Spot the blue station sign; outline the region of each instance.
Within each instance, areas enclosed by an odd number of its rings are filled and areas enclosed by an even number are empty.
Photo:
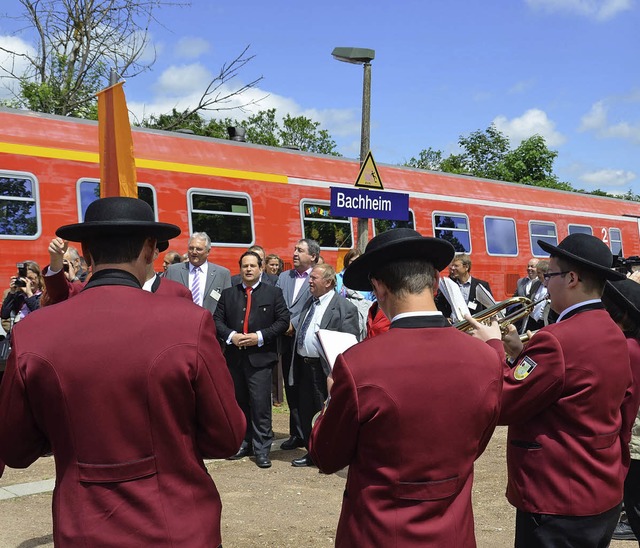
[[[409,194],[370,190],[362,188],[344,188],[330,187],[331,193],[331,203],[330,208],[332,216],[337,216],[384,219],[388,220],[409,221]]]

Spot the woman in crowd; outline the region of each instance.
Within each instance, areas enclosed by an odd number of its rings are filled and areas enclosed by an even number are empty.
[[[269,274],[278,276],[282,272],[283,268],[283,262],[278,255],[274,254],[268,254],[265,259],[265,271]]]
[[[26,271],[21,277],[20,272],[11,278],[9,289],[5,292],[1,312],[1,317],[3,321],[3,328],[5,325],[5,320],[9,320],[13,316],[16,322],[40,307],[40,303],[44,282],[39,265],[32,261],[25,261],[24,264]]]

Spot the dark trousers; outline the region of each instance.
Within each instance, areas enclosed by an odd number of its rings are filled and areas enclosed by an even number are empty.
[[[303,437],[306,446],[307,446],[312,428],[312,422],[313,418],[321,409],[328,395],[327,386],[327,376],[318,358],[304,358],[296,353],[294,366],[297,370],[295,371],[299,384],[299,411]]]
[[[284,336],[281,338],[282,346],[282,366],[285,391],[286,397],[290,412],[289,427],[289,435],[303,439],[303,434],[300,422],[299,411],[299,405],[298,384],[296,381],[292,386],[289,383],[290,370],[292,366],[293,350],[293,344],[295,337]]]
[[[604,548],[608,547],[620,514],[621,508],[620,504],[601,514],[590,516],[566,516],[529,513],[517,510],[516,517],[515,548]]]
[[[629,469],[624,486],[624,505],[629,523],[637,539],[640,539],[640,460],[631,459]]]
[[[273,439],[272,420],[271,385],[273,367],[266,367],[256,368],[252,366],[248,358],[239,351],[238,359],[228,364],[234,384],[236,399],[246,418],[247,428],[243,446],[252,446],[255,454],[268,453]]]

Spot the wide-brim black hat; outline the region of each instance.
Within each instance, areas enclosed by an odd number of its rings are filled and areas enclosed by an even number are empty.
[[[609,281],[605,284],[604,297],[611,300],[630,315],[636,322],[640,322],[640,284],[630,279]]]
[[[158,241],[156,246],[159,252],[163,252],[167,250],[169,246],[169,242],[167,241]]]
[[[595,272],[608,280],[618,280],[625,279],[625,275],[612,269],[614,258],[608,246],[599,239],[591,235],[582,233],[568,235],[558,246],[554,246],[542,240],[537,240],[538,245],[552,256],[568,259],[581,265]]]
[[[86,241],[96,237],[111,236],[125,236],[131,234],[143,235],[156,238],[160,241],[166,241],[179,235],[181,231],[179,227],[172,224],[156,222],[153,211],[147,203],[140,199],[124,197],[109,197],[96,200],[89,205],[86,211],[84,222],[62,226],[56,231],[56,235],[63,239],[76,242]]]
[[[383,233],[375,237],[367,244],[364,254],[356,258],[347,268],[344,273],[343,283],[346,287],[356,290],[373,290],[368,276],[378,266],[400,260],[420,259],[430,262],[439,271],[447,267],[455,255],[454,247],[448,242],[441,239],[423,236],[416,231],[408,228],[398,228]]]

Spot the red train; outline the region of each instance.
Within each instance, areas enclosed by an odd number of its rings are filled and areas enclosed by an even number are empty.
[[[293,245],[301,236],[318,239],[326,262],[336,265],[355,240],[356,219],[335,217],[330,214],[330,186],[352,187],[360,169],[357,161],[290,150],[187,135],[181,133],[134,129],[133,135],[140,195],[152,205],[159,220],[179,225],[184,233],[170,244],[170,248],[185,252],[189,232],[206,231],[214,241],[211,259],[237,272],[238,255],[254,242],[290,261]],[[556,243],[575,230],[591,233],[625,256],[640,255],[639,233],[640,203],[387,165],[377,164],[385,189],[408,193],[411,218],[409,222],[370,221],[370,235],[394,226],[413,226],[423,234],[447,238],[461,251],[469,252],[473,261],[473,274],[489,281],[498,300],[512,294],[530,256],[546,256],[535,242],[540,239]],[[15,262],[31,259],[42,265],[48,264],[47,246],[58,226],[80,221],[87,206],[98,194],[98,130],[95,122],[0,108],[0,278],[8,287],[9,277],[16,273]]]

